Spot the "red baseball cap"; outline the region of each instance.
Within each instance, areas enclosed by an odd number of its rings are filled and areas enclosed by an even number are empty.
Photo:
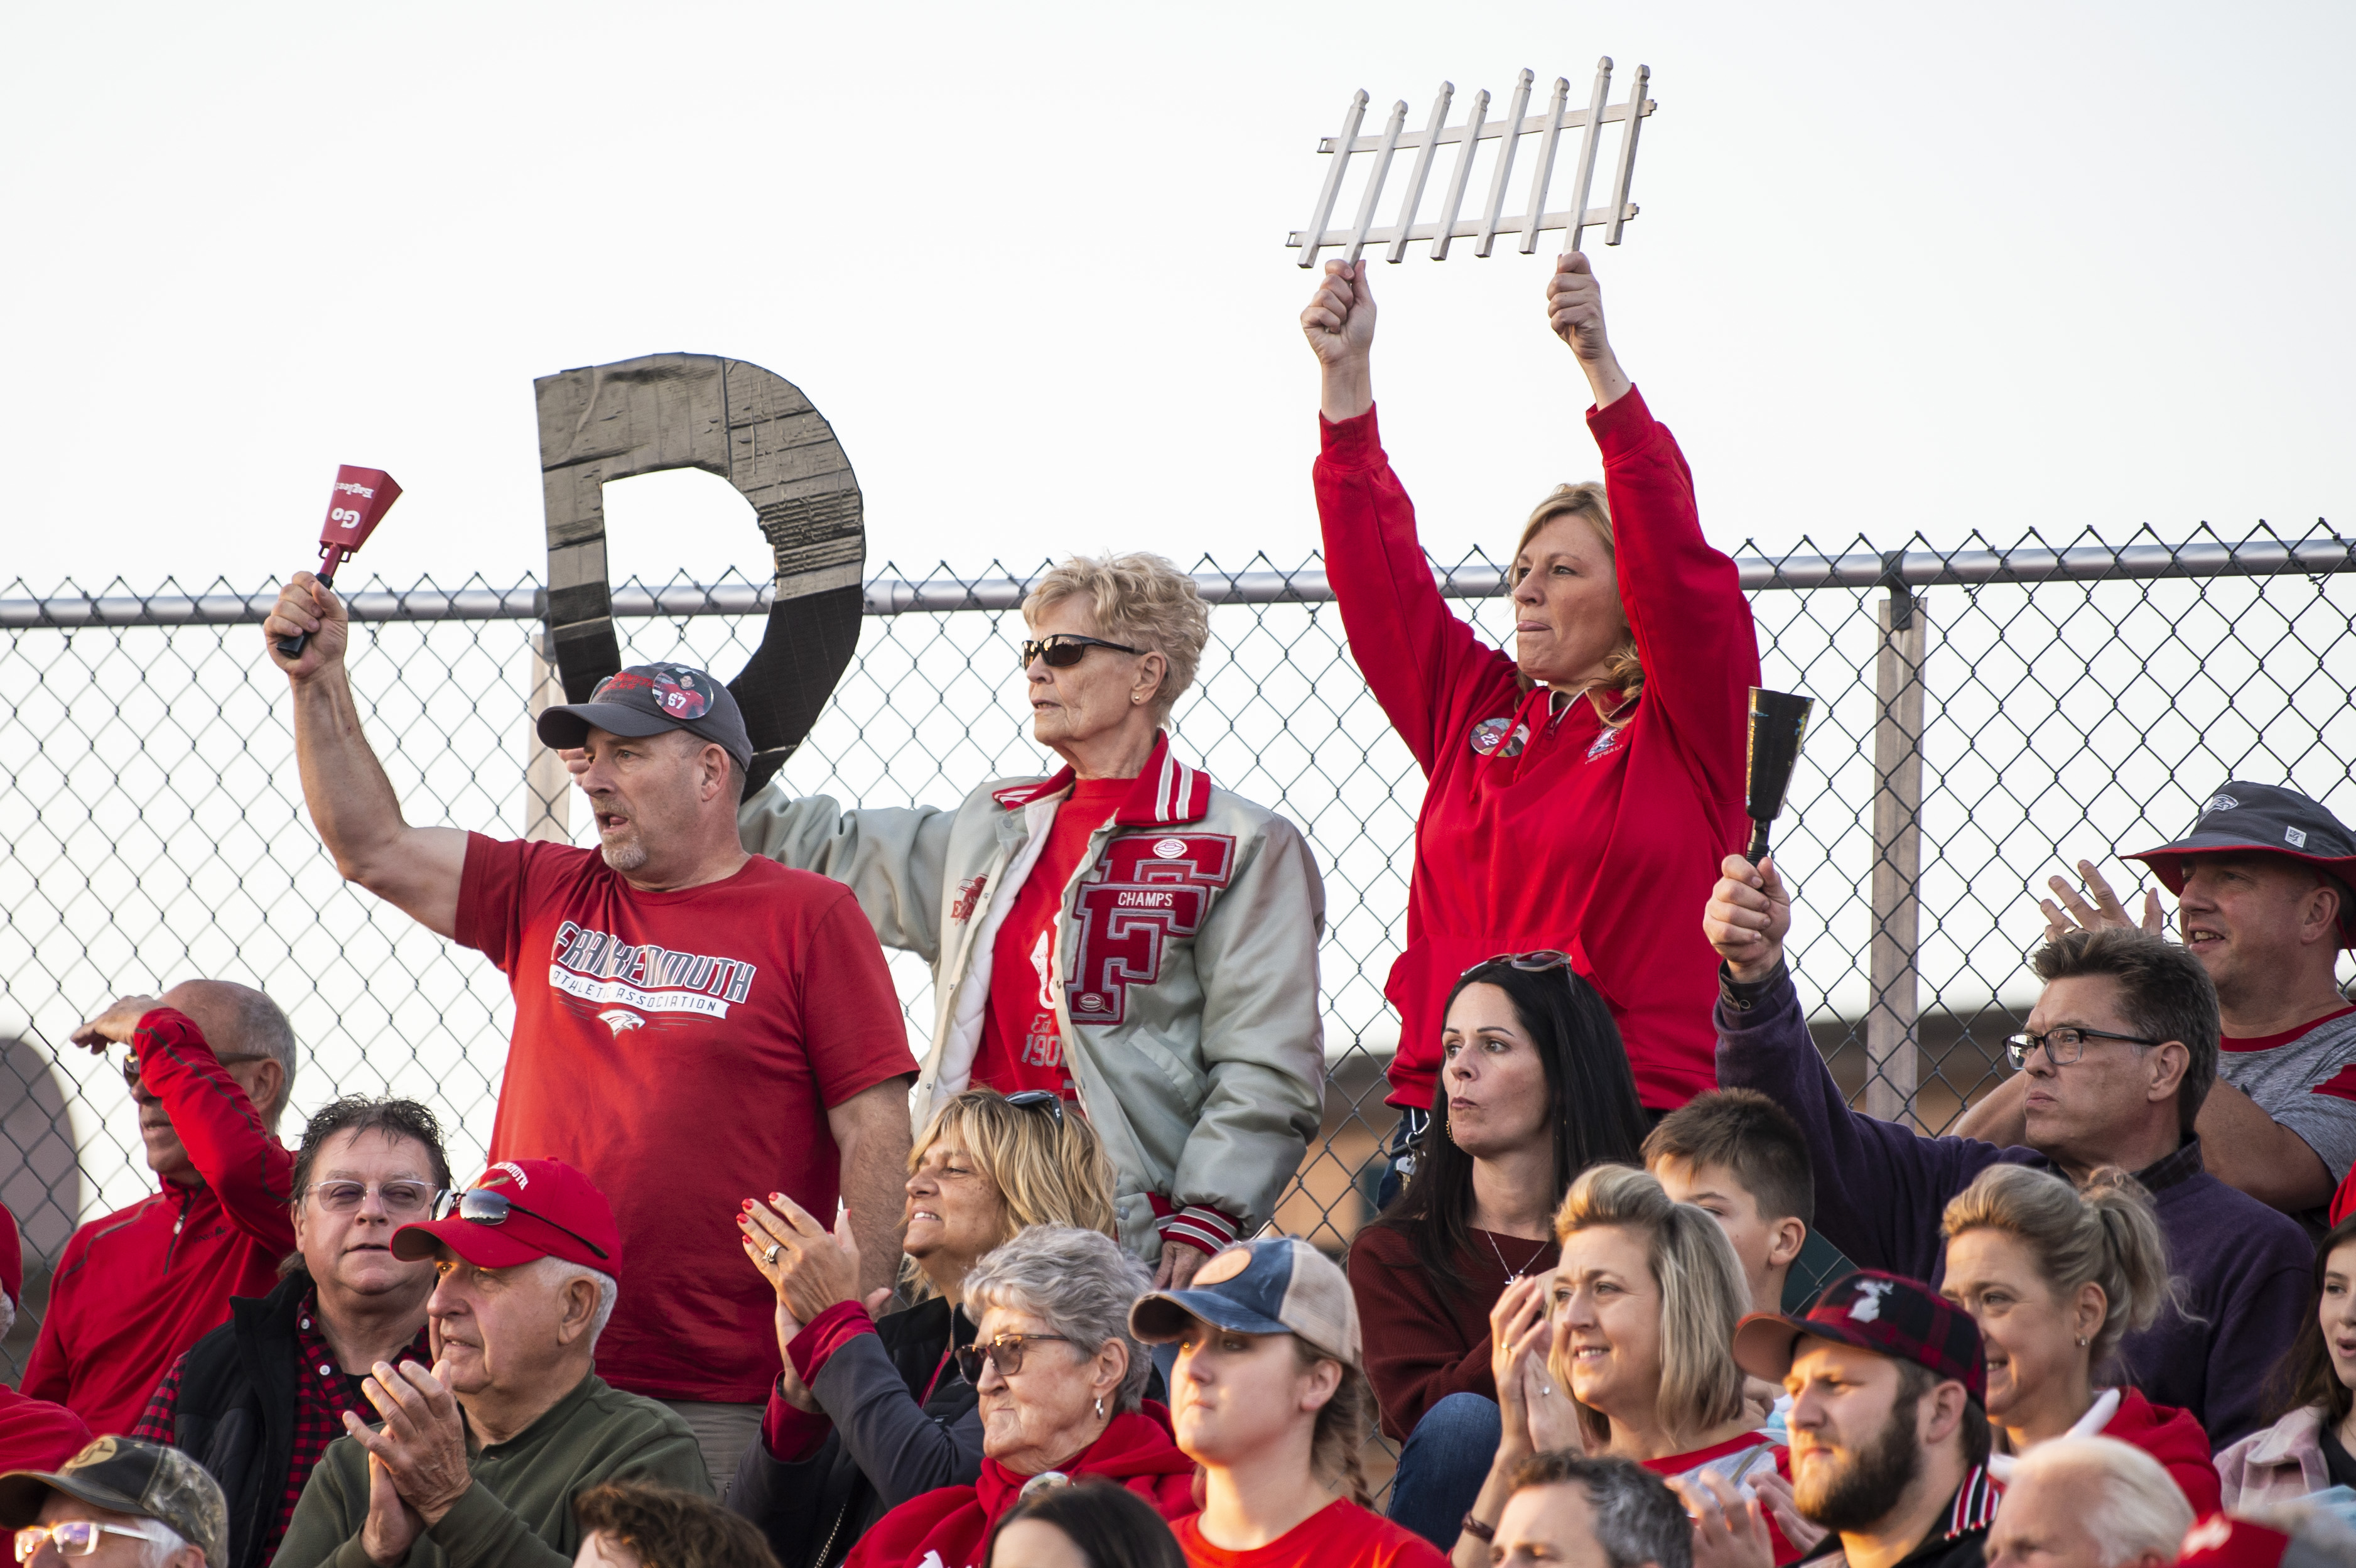
[[[441,1244],[477,1267],[497,1269],[517,1266],[544,1257],[555,1257],[619,1277],[623,1248],[609,1202],[583,1172],[558,1159],[528,1159],[495,1163],[464,1191],[438,1195],[433,1221],[406,1224],[395,1231],[390,1246],[396,1256],[411,1262],[433,1257]]]
[[[2294,1539],[2283,1531],[2254,1521],[2217,1513],[2195,1524],[2185,1535],[2178,1563],[2183,1568],[2282,1568]]]
[[[1741,1319],[1733,1340],[1733,1356],[1745,1373],[1778,1383],[1788,1374],[1803,1337],[1829,1339],[1922,1366],[1938,1378],[1959,1380],[1973,1398],[1986,1401],[1985,1346],[1975,1320],[1919,1282],[1879,1271],[1857,1271],[1827,1286],[1802,1316],[1755,1313]]]

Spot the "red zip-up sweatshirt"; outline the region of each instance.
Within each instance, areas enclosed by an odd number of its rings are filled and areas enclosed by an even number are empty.
[[[1714,1086],[1716,957],[1700,932],[1701,915],[1723,857],[1744,842],[1747,690],[1761,680],[1755,630],[1733,562],[1702,537],[1690,474],[1674,439],[1633,390],[1587,418],[1601,454],[1613,526],[1618,588],[1646,675],[1633,717],[1613,731],[1584,699],[1550,713],[1547,690],[1523,691],[1514,661],[1447,608],[1419,542],[1412,505],[1381,450],[1375,411],[1339,424],[1321,420],[1324,446],[1313,470],[1328,571],[1355,660],[1429,779],[1418,825],[1404,949],[1385,987],[1403,1023],[1388,1102],[1428,1109],[1434,1101],[1445,998],[1463,970],[1499,953],[1560,948],[1605,998],[1622,1031],[1643,1104],[1665,1111]]]
[[[191,1019],[173,1008],[158,1008],[143,1016],[134,1042],[144,1082],[162,1102],[204,1186],[175,1187],[80,1228],[68,1241],[53,1277],[48,1304],[22,1384],[22,1392],[67,1406],[100,1435],[129,1434],[166,1369],[202,1336],[227,1320],[231,1295],[264,1295],[278,1283],[277,1262],[295,1247],[289,1200],[294,1155],[272,1134]]]

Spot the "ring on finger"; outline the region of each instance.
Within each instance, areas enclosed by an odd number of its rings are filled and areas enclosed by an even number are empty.
[[[780,1244],[772,1242],[766,1250],[763,1256],[766,1264],[772,1266],[776,1264],[780,1252]]]

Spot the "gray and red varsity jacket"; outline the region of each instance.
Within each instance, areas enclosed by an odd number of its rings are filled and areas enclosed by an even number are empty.
[[[1093,835],[1081,868],[1066,887],[1053,961],[1056,1014],[1079,1100],[1118,1169],[1117,1209],[1124,1245],[1151,1260],[1167,1239],[1211,1251],[1265,1224],[1321,1123],[1323,1061],[1316,952],[1323,924],[1323,877],[1304,837],[1286,818],[1222,789],[1172,754],[1164,733],[1125,802]],[[843,810],[830,798],[789,799],[774,784],[744,803],[738,825],[746,850],[847,883],[885,945],[920,953],[934,968],[936,1016],[911,1109],[919,1134],[941,1101],[966,1088],[982,1033],[997,929],[1046,843],[1045,829],[1074,780],[1068,768],[1048,779],[984,784],[957,808]]]

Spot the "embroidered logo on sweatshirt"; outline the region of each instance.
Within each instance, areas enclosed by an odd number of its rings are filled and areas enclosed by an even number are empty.
[[[1591,742],[1585,755],[1585,761],[1591,762],[1601,757],[1608,756],[1620,747],[1624,734],[1624,730],[1607,726]]]
[[[978,875],[958,884],[957,897],[950,909],[950,918],[954,921],[962,923],[970,918],[977,905],[987,880],[987,876]]]
[[[1156,983],[1170,940],[1197,935],[1216,891],[1227,886],[1234,870],[1236,842],[1232,835],[1188,834],[1150,839],[1141,835],[1114,838],[1076,900],[1079,929],[1066,988],[1068,1008],[1075,1024],[1112,1025],[1124,1021],[1128,986]]]

